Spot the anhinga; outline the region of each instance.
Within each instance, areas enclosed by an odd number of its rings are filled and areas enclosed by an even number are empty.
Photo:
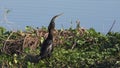
[[[38,63],[39,61],[40,60],[51,56],[53,49],[53,33],[55,26],[55,22],[54,22],[57,17],[63,14],[59,14],[57,15],[52,18],[50,23],[48,27],[48,36],[43,42],[41,46],[40,53],[40,54],[35,56],[29,55],[28,55],[24,58],[27,58],[25,59],[31,62]]]
[[[48,37],[44,40],[42,46],[41,44],[40,54],[38,58],[39,60],[47,57],[50,57],[53,50],[53,33],[55,26],[55,19],[59,16],[63,14],[59,14],[57,15],[52,18],[50,23],[48,27],[48,33],[49,31],[48,36]]]

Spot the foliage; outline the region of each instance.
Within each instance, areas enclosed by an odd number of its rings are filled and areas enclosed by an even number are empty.
[[[55,67],[62,68],[95,68],[100,67],[105,68],[109,68],[114,67],[112,68],[120,67],[120,33],[118,32],[111,32],[106,35],[103,34],[99,32],[97,32],[92,28],[86,30],[86,29],[79,28],[77,29],[70,29],[58,30],[57,29],[58,33],[56,31],[57,36],[55,36],[56,40],[54,40],[56,45],[53,52],[51,57],[46,59],[40,60],[39,63],[31,63],[30,61],[26,60],[25,59],[26,54],[22,54],[22,55],[17,54],[9,55],[3,52],[1,52],[0,53],[0,66],[3,67],[12,67],[10,68],[20,67],[35,68],[44,67],[57,68]],[[5,28],[0,28],[0,42],[6,40],[8,36],[9,36],[11,32],[10,31],[6,31]],[[25,48],[24,51],[25,53],[30,54],[36,55],[37,54],[40,52],[39,49],[41,47],[38,47],[34,50],[32,50],[28,48]],[[28,34],[27,32],[29,32],[33,34],[35,34],[35,32],[33,31],[38,30],[29,26],[26,27],[26,32],[24,32],[21,34],[25,33]],[[14,33],[13,34],[10,39],[20,39],[21,37],[19,30],[18,32]],[[41,33],[44,35],[37,38],[41,39],[38,41],[43,41],[45,37],[42,37],[46,34],[45,33]],[[45,32],[46,30],[45,26],[42,31]],[[4,42],[3,44],[1,43],[0,45],[1,47],[3,46]],[[37,35],[31,36],[34,38]],[[1,51],[2,51],[2,47],[1,49]]]

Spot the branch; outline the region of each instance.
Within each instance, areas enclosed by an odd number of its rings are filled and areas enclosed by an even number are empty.
[[[116,20],[114,20],[112,25],[107,34],[110,32],[111,32],[112,29],[116,22]]]
[[[7,42],[14,32],[12,31],[6,40],[3,47],[3,52],[6,46],[6,44]]]

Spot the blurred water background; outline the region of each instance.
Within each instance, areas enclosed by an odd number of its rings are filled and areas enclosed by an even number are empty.
[[[120,0],[0,0],[0,26],[4,26],[9,29],[10,29],[12,25],[12,29],[13,28],[17,30],[18,29],[25,29],[25,26],[41,27],[43,26],[47,27],[50,21],[53,16],[58,14],[60,13],[64,13],[62,16],[57,19],[56,20],[56,28],[59,29],[63,27],[65,28],[69,28],[72,25],[73,28],[77,27],[76,26],[76,20],[80,20],[81,26],[82,27],[87,28],[87,29],[92,27],[96,29],[96,31],[100,32],[105,33],[109,30],[114,20],[116,20],[116,22],[112,30],[112,31],[119,32],[120,32]],[[8,26],[3,19],[6,17],[3,15],[6,9],[9,9],[10,11],[7,15],[7,22],[13,23],[12,24]],[[72,24],[71,23],[72,21]]]

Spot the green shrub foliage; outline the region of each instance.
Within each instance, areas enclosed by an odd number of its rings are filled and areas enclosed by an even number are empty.
[[[99,32],[97,32],[92,28],[85,30],[87,29],[80,29],[82,28],[76,29],[69,29],[57,30],[58,32],[56,37],[55,38],[59,39],[54,41],[57,41],[53,43],[55,43],[55,45],[54,50],[51,57],[41,60],[37,63],[32,63],[29,61],[25,59],[26,53],[35,55],[39,54],[40,51],[39,50],[40,46],[39,46],[34,50],[32,50],[28,48],[26,48],[22,51],[26,52],[22,54],[17,54],[9,55],[3,52],[4,51],[3,48],[5,43],[4,41],[10,36],[11,32],[12,31],[6,31],[5,28],[1,27],[0,28],[0,46],[1,50],[0,55],[0,67],[7,67],[14,68],[18,67],[25,68],[40,68],[44,67],[57,68],[115,68],[120,67],[120,33],[118,32],[110,32],[106,35],[103,34]],[[26,28],[26,32],[17,31],[15,34],[14,32],[10,38],[11,39],[20,39],[21,37],[21,35],[19,34],[30,33],[33,37],[36,36],[38,35],[34,32],[37,32],[37,29],[30,27],[27,26]],[[42,31],[45,32],[47,31],[45,27],[43,29],[41,28]],[[44,40],[43,37],[40,37],[38,38]],[[40,39],[39,41],[41,41]],[[17,47],[17,44],[16,45]]]

